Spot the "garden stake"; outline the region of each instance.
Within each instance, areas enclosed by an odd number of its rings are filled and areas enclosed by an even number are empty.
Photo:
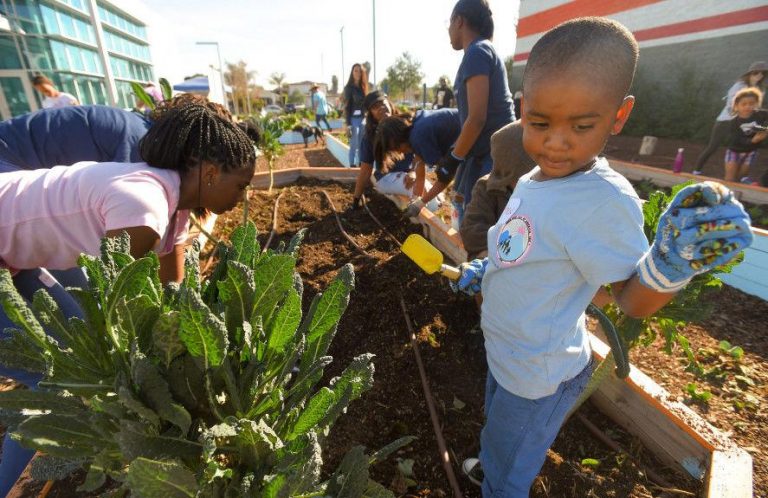
[[[644,468],[640,462],[632,455],[623,449],[618,443],[613,440],[583,415],[577,412],[576,416],[579,420],[591,433],[612,450],[618,453],[626,455],[637,467],[645,473],[648,478],[662,488],[662,490],[668,493],[673,493],[688,496],[696,496],[695,494],[687,491],[674,488],[672,484],[652,470]]]
[[[462,494],[452,467],[447,447],[445,443],[437,413],[427,379],[425,369],[420,354],[414,331],[407,310],[402,293],[400,296],[400,304],[404,315],[410,338],[411,345],[415,356],[423,390],[431,420],[436,437],[440,454],[440,458],[447,476],[449,482],[453,490],[453,496],[457,498],[462,498]]]
[[[261,252],[266,252],[271,243],[273,238],[276,233],[279,202],[285,190],[282,190],[275,200],[273,211],[272,226],[269,236]]]
[[[342,234],[355,248],[359,252],[369,258],[375,259],[375,258],[359,246],[349,234],[344,230],[341,220],[337,211],[334,204],[329,195],[325,190],[321,189],[320,192],[324,195],[330,206],[333,212],[337,222],[337,224]]]

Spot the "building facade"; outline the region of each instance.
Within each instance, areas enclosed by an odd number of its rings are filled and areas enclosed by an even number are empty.
[[[132,108],[134,102],[130,82],[148,83],[154,80],[146,24],[135,15],[126,11],[124,6],[105,0],[0,0],[0,118],[4,119],[40,108],[40,96],[32,89],[31,80],[36,74],[43,74],[53,81],[58,89],[73,94],[82,104],[101,104]]]
[[[744,73],[752,62],[768,60],[768,3],[762,0],[522,0],[518,25],[516,50],[510,79],[513,92],[521,87],[522,75],[530,50],[543,33],[560,23],[580,16],[605,16],[623,23],[632,31],[639,43],[640,49],[638,75],[664,88],[680,84],[680,78],[687,77],[707,84],[715,99],[719,99],[740,75]]]

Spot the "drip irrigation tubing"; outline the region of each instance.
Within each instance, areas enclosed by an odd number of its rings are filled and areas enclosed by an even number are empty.
[[[594,436],[615,452],[626,455],[634,464],[644,472],[649,479],[659,486],[662,491],[675,494],[687,496],[695,496],[695,494],[688,491],[677,489],[665,479],[650,469],[644,467],[635,457],[625,450],[616,442],[595,425],[581,413],[576,413],[575,416]]]
[[[332,200],[327,192],[323,189],[319,190],[325,197],[329,204],[331,209],[333,212],[336,219],[337,224],[342,234],[353,246],[358,252],[364,255],[369,258],[376,259],[372,255],[365,251],[362,247],[357,244],[354,240],[345,230],[342,225],[340,217]]]
[[[462,494],[452,466],[449,453],[444,438],[431,391],[427,380],[426,373],[416,340],[416,336],[409,317],[403,296],[400,294],[400,304],[404,315],[410,338],[411,345],[415,356],[423,390],[432,424],[436,437],[441,461],[455,498],[462,498]]]
[[[280,200],[286,190],[281,190],[274,203],[273,211],[272,224],[271,230],[267,240],[262,248],[262,252],[266,252],[272,242],[273,238],[277,231],[277,221],[279,205]]]
[[[365,209],[373,221],[384,231],[385,235],[395,242],[399,247],[402,247],[402,243],[394,236],[372,212],[368,206],[365,195],[362,195],[361,198],[362,203]]]

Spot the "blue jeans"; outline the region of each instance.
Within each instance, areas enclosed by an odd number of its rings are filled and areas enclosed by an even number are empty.
[[[317,126],[322,129],[321,125],[321,121],[325,123],[326,126],[328,131],[332,130],[331,129],[329,122],[328,122],[325,114],[316,114],[315,118]]]
[[[43,269],[25,270],[20,271],[13,279],[16,288],[21,295],[28,303],[32,301],[32,296],[37,289],[45,288],[58,305],[65,317],[83,317],[82,311],[78,303],[63,287],[88,288],[86,276],[79,267],[71,270],[59,271],[47,271]],[[13,486],[35,452],[22,447],[6,432],[2,448],[2,457],[0,461],[0,496],[5,496]],[[41,378],[41,374],[18,369],[8,368],[0,363],[0,375],[11,378],[34,389]],[[0,339],[8,338],[11,334],[6,332],[6,328],[18,328],[15,324],[11,321],[0,306]]]
[[[480,459],[484,474],[482,493],[483,498],[527,498],[532,484],[545,461],[547,449],[552,445],[566,417],[590,379],[593,368],[591,361],[576,377],[561,383],[554,394],[537,399],[528,399],[512,394],[499,385],[489,370],[486,384],[485,403],[486,425],[482,428]]]
[[[357,167],[359,164],[359,151],[362,139],[363,123],[363,116],[353,116],[350,120],[349,128],[351,133],[349,147],[349,163],[350,167]]]

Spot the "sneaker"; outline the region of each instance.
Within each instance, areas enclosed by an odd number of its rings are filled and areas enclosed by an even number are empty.
[[[462,466],[462,470],[469,480],[469,481],[478,486],[482,486],[482,482],[484,478],[484,474],[479,460],[478,458],[468,458],[463,461]]]
[[[692,174],[698,176],[703,174],[703,171],[699,170],[694,170],[693,169]]]
[[[741,178],[740,183],[745,184],[750,184],[750,185],[755,183],[750,177],[746,176]]]

